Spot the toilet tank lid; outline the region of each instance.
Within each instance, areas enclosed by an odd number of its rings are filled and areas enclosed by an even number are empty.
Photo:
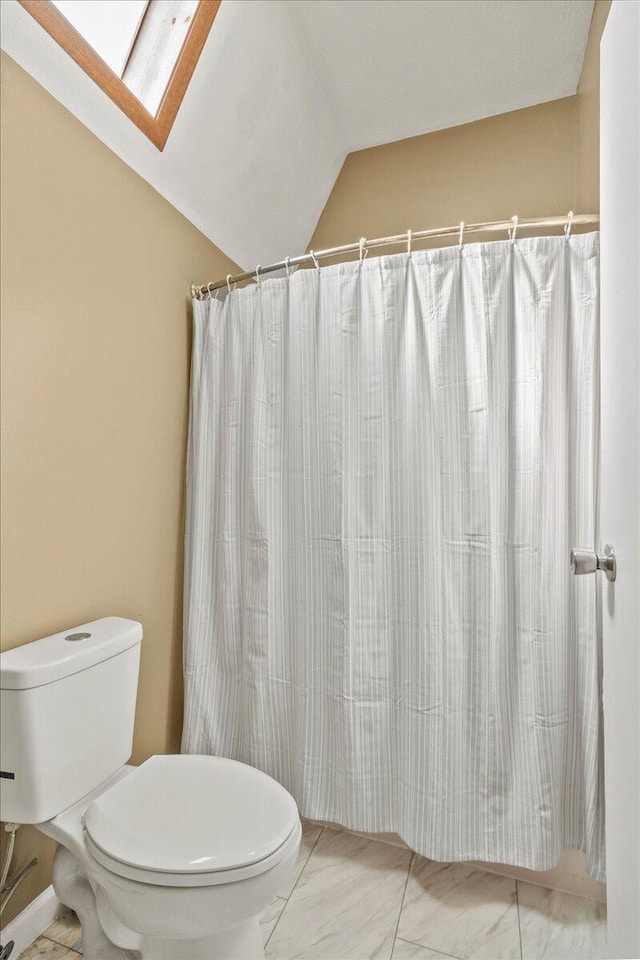
[[[0,654],[0,690],[24,690],[50,683],[72,675],[107,660],[141,642],[143,631],[139,622],[119,617],[107,617],[67,629],[44,638],[20,646]]]

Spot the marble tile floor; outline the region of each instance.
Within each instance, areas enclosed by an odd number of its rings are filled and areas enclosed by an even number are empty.
[[[306,823],[295,875],[262,916],[267,960],[436,960],[604,960],[606,956],[606,908],[602,903],[491,874],[465,864],[446,864],[429,861],[403,848],[312,823]],[[18,960],[76,960],[82,955],[73,948],[79,942],[80,928],[73,912],[66,910]]]

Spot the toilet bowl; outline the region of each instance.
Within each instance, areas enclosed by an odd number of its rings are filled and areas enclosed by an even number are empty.
[[[2,755],[9,769],[0,782],[3,816],[17,823],[32,823],[57,842],[52,884],[61,901],[76,911],[82,924],[82,946],[86,960],[245,960],[264,957],[259,916],[294,870],[302,833],[296,803],[283,786],[261,771],[233,760],[208,756],[153,756],[138,767],[126,766],[131,743],[133,712],[130,691],[136,687],[141,625],[118,618],[106,618],[10,651],[0,657],[0,686],[2,690]],[[74,651],[78,634],[95,643],[78,658]],[[86,725],[78,724],[82,710],[88,713]],[[112,713],[119,696],[121,712]],[[53,751],[61,767],[50,759]]]

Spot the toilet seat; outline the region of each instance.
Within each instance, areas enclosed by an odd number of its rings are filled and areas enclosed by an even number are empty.
[[[146,883],[167,886],[202,886],[231,882],[261,873],[279,862],[299,841],[300,823],[295,801],[281,785],[261,771],[242,763],[218,757],[179,755],[152,757],[94,800],[84,814],[85,844],[90,855],[111,873]]]

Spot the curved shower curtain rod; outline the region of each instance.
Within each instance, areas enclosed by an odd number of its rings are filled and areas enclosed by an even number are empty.
[[[202,285],[191,284],[191,296],[201,301],[208,294],[227,285],[229,292],[237,283],[256,278],[264,274],[285,269],[288,274],[291,267],[298,266],[309,263],[319,267],[318,260],[353,253],[359,253],[360,259],[364,259],[370,249],[403,243],[407,243],[407,251],[411,252],[411,242],[441,237],[457,237],[461,246],[465,235],[475,233],[508,231],[510,239],[515,239],[518,228],[548,228],[565,226],[565,235],[570,236],[572,227],[599,223],[599,214],[574,214],[571,210],[567,215],[546,218],[520,219],[516,216],[508,220],[467,224],[463,221],[453,226],[413,232],[409,230],[403,234],[368,240],[363,237],[357,242],[318,251],[313,251],[264,266],[258,265],[254,270],[235,275],[230,275],[224,280]]]

